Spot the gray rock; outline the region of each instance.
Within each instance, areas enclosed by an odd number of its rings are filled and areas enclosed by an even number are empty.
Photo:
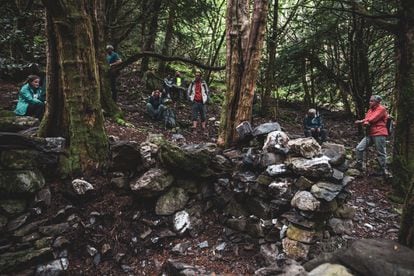
[[[252,137],[253,131],[251,125],[249,121],[242,121],[236,128],[236,130],[238,134],[240,140],[244,140]]]
[[[314,183],[305,177],[304,176],[300,176],[295,183],[295,185],[298,189],[303,190],[310,190],[310,189]]]
[[[330,160],[329,161],[332,166],[338,166],[345,162],[346,154],[345,147],[343,146],[344,145],[326,142],[322,144],[322,148],[321,150],[323,155],[327,156]]]
[[[289,191],[290,183],[289,183],[285,180],[286,181],[281,181],[277,182],[275,181],[268,185],[271,192],[272,195],[282,196],[286,194]]]
[[[331,218],[328,222],[328,226],[331,227],[332,230],[335,234],[340,235],[346,234],[348,235],[352,235],[352,231],[354,227],[352,220],[350,219],[345,220],[337,218]]]
[[[254,136],[265,135],[269,134],[271,132],[276,131],[280,131],[281,129],[280,125],[278,123],[274,122],[269,122],[271,123],[265,123],[258,126],[253,130],[253,134]]]
[[[286,154],[289,150],[288,141],[289,143],[289,138],[286,133],[285,133],[281,131],[274,131],[269,133],[263,147],[263,151],[266,152],[276,152]]]
[[[315,211],[319,208],[320,204],[319,200],[316,199],[310,192],[306,191],[298,191],[294,196],[291,201],[291,205],[294,207],[304,211]]]
[[[332,174],[332,169],[330,165],[327,157],[321,157],[319,158],[308,159],[300,158],[293,158],[290,163],[292,169],[295,174],[300,175],[307,177],[313,177],[317,178],[326,177],[330,177]]]
[[[342,179],[342,186],[345,187],[349,184],[353,182],[352,181],[354,180],[354,177],[347,175]]]
[[[259,157],[259,163],[260,167],[265,168],[266,168],[271,165],[275,165],[283,163],[285,160],[285,156],[281,154],[277,153],[269,152],[263,152]]]
[[[179,243],[175,245],[172,249],[172,252],[179,254],[184,255],[189,248],[191,247],[191,243],[190,241],[186,241],[186,242]]]
[[[267,167],[266,171],[269,175],[273,177],[275,176],[279,176],[287,173],[287,166],[284,164],[280,164],[276,165],[272,165],[268,167]]]
[[[17,229],[26,223],[26,222],[30,215],[31,214],[27,213],[20,216],[9,221],[7,225],[7,229],[9,232],[13,231]]]
[[[209,246],[208,241],[204,241],[202,242],[197,245],[200,249],[208,248]]]
[[[45,235],[50,236],[57,236],[69,231],[71,228],[71,226],[67,222],[53,225],[39,227],[39,232]]]
[[[159,150],[159,146],[153,143],[151,143],[147,141],[140,144],[140,146],[139,151],[144,163],[144,167],[149,167],[155,164],[156,162],[156,156]]]
[[[290,149],[290,152],[306,158],[313,158],[318,156],[321,155],[321,147],[318,143],[314,138],[310,137],[311,138],[300,138],[288,141],[288,145]]]
[[[303,229],[300,228],[293,225],[289,225],[287,231],[287,236],[289,239],[308,244],[312,244],[315,243],[317,237],[317,233],[315,231],[311,231]]]
[[[17,200],[10,199],[12,200],[0,200],[0,206],[7,215],[14,216],[20,214],[24,212],[26,208],[26,200]]]
[[[319,181],[311,187],[311,192],[315,197],[319,199],[323,199],[327,201],[331,201],[341,192],[343,188],[342,185],[340,185],[332,183],[327,182]]]
[[[53,248],[61,248],[65,247],[70,244],[70,241],[64,237],[62,236],[58,236],[60,237],[57,237],[54,241],[52,245]]]
[[[15,252],[11,252],[5,253],[0,255],[0,273],[6,273],[11,272],[17,268],[27,266],[36,261],[40,262],[46,260],[53,258],[53,253],[51,248],[44,248],[37,250],[31,248],[24,250]]]
[[[3,132],[17,132],[38,126],[40,121],[36,118],[27,116],[15,116],[15,114],[10,114],[10,116],[0,116],[0,131]]]
[[[341,265],[337,264],[334,264],[326,263],[319,266],[308,273],[308,276],[315,276],[326,275],[345,276],[352,276],[355,274],[350,273],[347,268]]]
[[[36,204],[40,204],[46,206],[50,206],[51,202],[51,193],[49,188],[45,188],[41,190],[36,194],[35,201]]]
[[[92,184],[84,180],[80,179],[74,179],[72,182],[72,187],[76,194],[79,195],[84,195],[89,191],[91,191],[95,189]]]
[[[25,170],[20,170],[10,171],[0,170],[0,192],[5,193],[33,193],[39,190],[44,187],[45,183],[45,179],[41,173],[37,171]]]
[[[248,221],[244,218],[230,218],[225,222],[226,226],[232,229],[240,232],[244,232],[246,228],[247,222]]]
[[[177,212],[174,216],[173,221],[174,225],[174,229],[175,231],[180,233],[181,234],[183,233],[190,228],[191,228],[191,223],[189,214],[185,210],[183,211]]]
[[[155,211],[157,215],[170,215],[184,208],[186,204],[189,199],[188,195],[184,189],[177,187],[172,187],[170,190],[159,198],[156,204]]]
[[[132,141],[133,142],[125,141],[120,141],[122,142],[117,142],[111,145],[111,164],[110,166],[112,171],[119,171],[123,172],[130,171],[132,172],[137,170],[137,167],[143,163],[138,145],[136,142]]]
[[[17,237],[21,237],[25,236],[34,231],[37,231],[39,226],[42,225],[48,221],[47,219],[42,219],[44,220],[37,220],[28,224],[27,224],[15,231],[14,230],[13,236]]]
[[[171,138],[172,142],[173,142],[179,145],[182,145],[186,143],[186,141],[185,137],[181,134],[180,134],[174,133],[176,134],[173,134]]]
[[[194,266],[179,262],[179,261],[168,259],[165,266],[167,275],[181,275],[185,276],[196,275],[209,275],[210,273],[203,268],[199,266]]]
[[[341,205],[335,212],[334,215],[339,218],[346,219],[352,219],[355,217],[356,211],[353,207],[345,205]]]
[[[315,229],[317,225],[315,221],[310,220],[302,216],[297,212],[293,210],[289,210],[291,211],[285,213],[281,215],[281,219],[285,219],[290,223],[294,225],[297,225],[302,228],[306,229],[311,230]],[[287,224],[289,223],[284,223]]]
[[[294,259],[295,260],[299,260],[306,259],[309,253],[310,247],[311,246],[288,238],[284,238],[282,241],[283,250],[286,254],[289,257]]]
[[[261,199],[260,198],[252,197],[245,201],[243,205],[244,205],[249,212],[257,217],[264,219],[269,219],[270,217],[270,207],[268,203]]]
[[[332,181],[336,183],[341,183],[343,181],[344,177],[344,173],[339,170],[338,170],[334,168],[333,171],[331,178]]]
[[[152,168],[140,177],[130,182],[130,187],[133,192],[141,196],[150,197],[159,195],[161,193],[173,183],[174,177],[167,171],[163,169],[156,168]]]
[[[266,265],[272,265],[277,264],[277,260],[279,252],[278,248],[276,244],[265,244],[260,246],[260,253],[261,257],[265,260]]]

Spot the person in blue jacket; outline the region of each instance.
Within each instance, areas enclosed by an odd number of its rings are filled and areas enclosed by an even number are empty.
[[[326,140],[326,130],[323,125],[322,118],[318,115],[317,114],[315,109],[312,108],[308,110],[308,114],[305,116],[303,124],[305,137],[311,137],[315,138],[318,142],[325,142]]]
[[[110,67],[121,63],[123,61],[122,60],[118,54],[114,51],[114,47],[111,45],[107,45],[106,48],[107,54],[106,59]],[[110,68],[109,73],[110,82],[112,97],[115,102],[117,101],[117,90],[116,86],[117,78],[117,72],[113,71]]]
[[[30,116],[38,118],[40,120],[42,119],[45,109],[45,95],[44,91],[40,87],[40,77],[36,75],[29,75],[25,83],[21,88],[19,92],[19,97],[17,105],[15,110],[15,114],[21,116]]]

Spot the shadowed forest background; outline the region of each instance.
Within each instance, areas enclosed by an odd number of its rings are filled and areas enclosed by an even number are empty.
[[[68,205],[78,205],[89,212],[113,204],[111,212],[127,212],[115,222],[129,229],[121,219],[134,216],[134,220],[147,219],[145,230],[132,221],[131,232],[148,232],[158,218],[147,210],[147,198],[137,203],[127,192],[111,191],[108,187],[117,178],[113,144],[120,141],[155,144],[162,152],[177,153],[178,158],[160,154],[159,163],[172,165],[172,170],[182,170],[169,163],[185,163],[188,156],[168,144],[183,139],[178,145],[213,143],[220,149],[220,153],[237,149],[246,156],[247,148],[256,146],[240,140],[236,127],[246,120],[255,126],[268,122],[276,122],[293,138],[303,137],[302,120],[308,109],[313,108],[325,118],[329,141],[343,145],[352,170],[353,150],[365,131],[353,124],[353,120],[365,118],[371,95],[381,95],[384,104],[395,122],[395,129],[387,144],[389,165],[393,178],[376,180],[362,173],[351,187],[353,205],[376,202],[366,208],[383,208],[390,211],[386,225],[393,224],[393,229],[378,235],[362,229],[360,234],[348,234],[355,238],[388,238],[414,249],[414,3],[410,0],[378,1],[334,0],[196,0],[154,0],[72,1],[22,0],[10,1],[0,0],[3,9],[0,21],[0,112],[5,114],[14,110],[20,87],[29,74],[37,74],[42,78],[46,92],[46,113],[42,121],[29,133],[31,137],[61,137],[65,139],[63,152],[56,163],[56,174],[48,180],[52,192],[61,201],[48,210],[47,216]],[[167,129],[159,122],[153,122],[145,113],[145,101],[154,89],[163,89],[164,78],[174,75],[179,70],[187,86],[194,78],[195,72],[199,70],[210,88],[210,100],[207,106],[208,135],[191,131],[191,105],[184,99],[171,103],[177,115],[177,128]],[[76,178],[104,183],[93,196],[85,201],[66,191],[69,182]],[[237,273],[252,273],[262,266],[254,263],[249,252],[232,261],[250,264],[236,268]],[[82,266],[86,275],[94,272],[96,254],[89,253],[94,261],[74,260],[75,265],[69,271],[73,273]],[[113,45],[123,62],[111,68],[106,61],[106,45]],[[4,157],[11,144],[10,131],[4,127],[0,136],[0,150]],[[227,259],[218,261],[216,268],[210,255],[209,261],[203,260],[208,272],[232,271],[222,270]],[[168,253],[150,250],[152,245],[143,244],[139,252],[165,260]],[[112,100],[109,79],[110,74],[117,75],[118,102]],[[131,179],[143,174],[144,170],[122,169],[122,177]],[[105,237],[97,243],[104,262],[102,244],[110,244],[107,236],[94,229],[87,233],[98,233]],[[130,242],[119,242],[109,248],[114,253],[111,260]],[[88,243],[79,232],[72,232],[70,239],[80,239],[78,251]],[[155,142],[154,137],[146,139],[149,133],[162,134],[168,142]],[[114,270],[114,263],[99,267],[100,274]],[[209,224],[204,236],[219,231],[216,224]],[[153,268],[159,272],[165,264],[151,264],[151,268],[141,270],[150,273]],[[369,196],[373,189],[379,194],[372,198],[357,199],[359,195]],[[142,214],[125,211],[131,206],[144,210]],[[138,261],[131,261],[132,272],[139,273]],[[357,227],[371,229],[363,218]],[[12,158],[2,157],[0,171],[7,171],[2,163]],[[11,220],[11,216],[1,208],[1,215]],[[15,199],[5,192],[1,200]],[[220,216],[215,213],[206,215],[219,221]],[[105,222],[105,214],[92,216]],[[156,163],[147,163],[146,168],[157,167]],[[160,225],[172,223],[167,217]],[[128,240],[130,233],[123,233],[122,237]],[[376,153],[370,152],[372,164]],[[2,176],[4,183],[9,178]]]

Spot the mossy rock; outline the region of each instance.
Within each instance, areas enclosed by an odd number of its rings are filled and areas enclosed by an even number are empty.
[[[15,193],[19,194],[22,193],[33,193],[43,188],[45,184],[45,180],[42,174],[36,170],[24,170],[8,171],[2,170],[0,173],[0,190],[2,194],[6,194]]]
[[[36,160],[38,156],[38,152],[31,150],[9,150],[1,152],[0,161],[0,163],[3,167],[11,169],[31,169],[35,168]]]
[[[13,114],[5,117],[1,116],[0,117],[0,131],[3,132],[18,132],[29,128],[38,126],[40,121],[36,118],[25,116],[16,116]]]

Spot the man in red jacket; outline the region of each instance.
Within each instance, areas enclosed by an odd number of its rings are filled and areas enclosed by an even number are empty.
[[[388,136],[388,132],[386,126],[388,115],[385,107],[380,104],[382,99],[379,95],[374,95],[370,97],[369,105],[370,107],[364,119],[355,121],[355,124],[363,124],[364,127],[369,128],[368,132],[364,138],[359,143],[356,148],[356,159],[357,163],[356,165],[358,169],[363,169],[363,158],[364,152],[370,145],[374,144],[377,152],[377,159],[381,170],[375,175],[381,175],[385,176],[389,174],[388,173],[386,163],[386,137]]]

